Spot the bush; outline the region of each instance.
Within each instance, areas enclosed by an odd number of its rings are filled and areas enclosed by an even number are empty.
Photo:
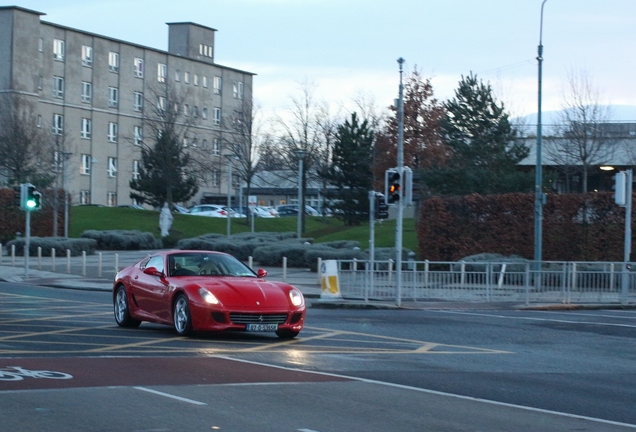
[[[29,247],[29,256],[37,256],[38,247],[42,248],[42,256],[51,256],[52,250],[55,249],[55,257],[65,257],[67,249],[71,251],[71,256],[80,256],[84,250],[89,255],[94,254],[97,246],[97,241],[93,239],[83,238],[79,239],[59,237],[31,237]],[[24,238],[20,238],[7,243],[7,249],[9,250],[15,245],[16,255],[24,256],[24,251],[26,242]]]
[[[313,272],[318,270],[317,266],[318,258],[325,260],[349,260],[358,259],[362,260],[367,259],[365,255],[362,251],[351,248],[349,249],[325,247],[316,247],[305,250],[305,260],[308,266]]]
[[[162,248],[162,244],[161,240],[157,239],[152,233],[135,230],[107,230],[103,231],[93,230],[87,230],[82,233],[80,237],[94,239],[97,243],[97,249],[104,250],[137,250],[158,249]]]

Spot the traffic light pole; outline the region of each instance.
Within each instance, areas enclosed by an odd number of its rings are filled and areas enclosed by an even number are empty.
[[[31,213],[29,210],[26,210],[25,235],[25,244],[23,254],[24,254],[25,268],[25,278],[29,278],[29,265],[30,247],[30,243]]]
[[[367,292],[372,293],[374,289],[375,265],[375,205],[379,205],[376,201],[376,192],[373,190],[369,190],[369,213],[370,217],[369,224],[370,229],[369,248],[369,265],[370,269],[369,280],[369,287]],[[368,301],[368,296],[365,292],[365,301]]]
[[[397,203],[397,210],[396,237],[395,243],[396,255],[396,305],[401,307],[402,287],[402,267],[403,221],[403,210],[404,206],[403,199],[404,194],[403,189],[400,192],[400,198]],[[403,86],[403,68],[404,60],[401,56],[397,61],[399,65],[400,81],[399,86],[398,111],[398,137],[397,168],[401,181],[404,177],[404,152],[403,148],[404,128]]]

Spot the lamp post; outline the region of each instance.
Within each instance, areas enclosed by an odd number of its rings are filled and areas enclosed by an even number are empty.
[[[304,214],[303,192],[302,188],[303,168],[303,162],[304,158],[308,153],[304,150],[299,149],[294,151],[295,156],[298,160],[299,165],[298,182],[298,209],[297,232],[297,238],[301,238],[302,234],[302,218]]]
[[[397,203],[397,207],[396,238],[395,242],[396,254],[396,305],[401,307],[402,283],[402,260],[403,238],[403,227],[404,189],[400,190],[400,198]],[[404,119],[403,92],[403,65],[405,61],[401,56],[397,61],[399,65],[400,80],[399,84],[398,113],[397,168],[402,186],[404,188],[404,151],[403,147],[404,135]]]
[[[237,155],[230,154],[224,155],[228,160],[228,178],[227,201],[227,236],[230,237],[231,233],[231,208],[232,184],[233,176],[232,171],[233,165],[233,161],[238,159]]]
[[[536,160],[535,175],[535,204],[534,227],[534,262],[539,267],[542,260],[542,227],[544,196],[542,188],[542,115],[541,107],[542,101],[542,73],[543,51],[542,38],[544,6],[547,0],[543,0],[541,7],[540,26],[540,34],[537,59],[538,63],[538,102],[537,125]]]

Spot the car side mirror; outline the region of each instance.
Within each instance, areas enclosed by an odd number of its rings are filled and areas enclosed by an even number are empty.
[[[143,273],[153,276],[164,277],[164,276],[163,272],[159,271],[156,267],[148,267],[143,270]]]
[[[267,271],[265,269],[259,268],[257,271],[257,277],[259,278],[263,278],[267,276]]]

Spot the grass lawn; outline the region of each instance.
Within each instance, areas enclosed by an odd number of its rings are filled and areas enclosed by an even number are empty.
[[[72,206],[69,227],[69,237],[79,237],[85,230],[110,230],[117,229],[150,232],[159,237],[159,211],[129,209],[128,208],[87,206]],[[307,217],[304,237],[313,238],[317,243],[338,240],[359,240],[362,249],[368,248],[370,232],[368,222],[359,226],[349,227],[344,226],[343,222],[335,218]],[[190,238],[209,233],[227,234],[227,219],[175,214],[170,236],[178,238]],[[297,220],[294,216],[270,219],[256,218],[255,223],[255,232],[297,232]],[[375,224],[375,247],[393,247],[395,243],[396,220],[386,220]],[[413,219],[404,219],[403,228],[403,247],[417,252],[417,238]],[[231,219],[231,234],[251,231],[251,224],[247,224],[245,219]]]

